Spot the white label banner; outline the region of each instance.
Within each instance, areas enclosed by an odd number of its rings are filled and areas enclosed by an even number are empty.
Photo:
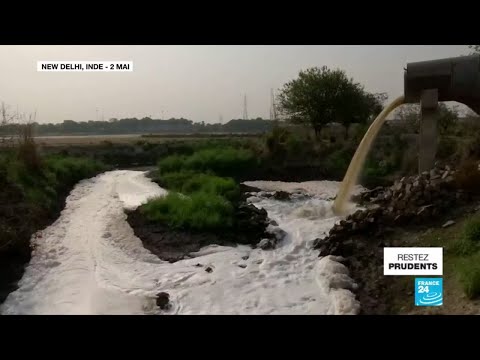
[[[386,247],[384,250],[384,275],[443,275],[443,247]]]
[[[37,71],[42,72],[129,72],[133,71],[133,61],[37,61]]]

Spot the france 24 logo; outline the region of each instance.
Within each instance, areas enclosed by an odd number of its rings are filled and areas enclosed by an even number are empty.
[[[443,306],[443,278],[415,278],[415,306]]]

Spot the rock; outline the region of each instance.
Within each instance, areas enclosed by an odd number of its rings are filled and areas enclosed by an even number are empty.
[[[258,244],[257,246],[262,249],[265,250],[273,249],[275,245],[273,241],[270,239],[262,239]]]
[[[242,255],[242,260],[246,260],[245,261],[249,259],[249,256],[247,255],[243,256]]]
[[[403,199],[401,202],[400,200],[397,204],[397,209],[402,210],[404,210],[406,206],[406,203]]]
[[[361,221],[364,217],[364,211],[362,210],[358,210],[353,214],[351,216],[354,221]]]
[[[311,241],[312,245],[313,248],[317,248],[322,243],[325,241],[325,238],[315,238],[315,239]]]
[[[290,194],[288,192],[282,191],[276,191],[273,195],[274,199],[279,200],[290,200]]]
[[[390,200],[392,196],[392,194],[391,190],[388,189],[388,191],[387,189],[384,195],[385,200]]]
[[[424,177],[425,177],[429,176],[429,172],[427,171],[425,171],[420,174]]]
[[[245,268],[248,266],[245,264],[239,264],[238,266],[241,268]]]
[[[419,180],[417,180],[413,182],[413,187],[416,191],[420,186],[420,184]]]
[[[157,294],[156,295],[156,305],[160,307],[160,309],[165,310],[169,309],[171,306],[170,302],[169,301],[169,294],[165,292],[161,292]]]
[[[450,226],[456,223],[454,222],[456,221],[450,220],[449,220],[443,224],[442,227],[443,228],[449,227]]]
[[[203,267],[203,265],[199,263],[198,262],[197,264],[193,266],[197,267]]]
[[[270,220],[269,223],[270,224],[274,226],[278,226],[278,223],[274,220]]]
[[[260,259],[255,262],[255,263],[259,265],[263,263],[263,259]]]
[[[434,205],[432,204],[423,206],[417,211],[417,215],[421,215],[425,213],[427,210],[428,209],[429,209]]]
[[[113,235],[109,232],[107,232],[101,236],[103,237],[101,238],[109,238]]]
[[[268,232],[274,235],[275,239],[278,241],[282,241],[285,237],[287,233],[282,229],[279,227],[268,226],[267,229]]]
[[[338,224],[336,225],[332,228],[332,231],[338,233],[343,231],[344,227]]]
[[[211,273],[213,270],[210,266],[206,268],[205,267],[205,271],[208,273]]]
[[[449,171],[451,170],[451,167],[448,165],[446,165],[445,168],[448,172]]]
[[[412,184],[407,184],[405,188],[405,192],[406,194],[410,194],[411,192]]]
[[[404,184],[398,181],[397,180],[393,186],[393,190],[396,191],[400,191],[402,189],[403,185]]]

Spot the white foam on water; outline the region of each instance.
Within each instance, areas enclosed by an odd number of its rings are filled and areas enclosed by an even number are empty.
[[[250,181],[244,182],[244,184],[250,186],[266,191],[284,191],[292,193],[293,192],[301,192],[313,196],[318,196],[325,199],[335,198],[339,187],[339,182],[335,181],[329,181],[325,180],[321,181],[292,182],[272,181],[265,181],[259,180],[257,181]],[[354,189],[354,195],[359,193],[364,189],[358,184]]]
[[[255,205],[266,209],[271,217],[288,233],[276,250],[266,251],[245,246],[229,247],[212,245],[202,249],[190,258],[172,264],[161,260],[144,248],[126,221],[125,208],[133,209],[151,197],[163,195],[167,192],[145,177],[144,171],[108,171],[92,179],[81,181],[68,196],[65,208],[56,222],[32,238],[35,248],[18,289],[10,294],[0,309],[3,314],[356,314],[359,307],[352,293],[340,286],[353,287],[344,266],[330,257],[319,259],[317,251],[311,249],[311,241],[329,230],[338,219],[330,210],[332,201],[320,198],[283,202],[259,197]],[[154,295],[160,291],[168,291],[173,308],[165,313],[155,306]],[[300,207],[324,206],[325,211],[307,216],[298,216]],[[333,182],[327,182],[323,191],[320,181],[316,188],[323,194],[333,189]],[[209,273],[204,270],[208,265],[213,270]],[[247,261],[241,258],[249,255]]]

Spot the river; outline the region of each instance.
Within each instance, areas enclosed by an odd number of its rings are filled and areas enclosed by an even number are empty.
[[[125,208],[133,209],[154,196],[162,196],[167,192],[148,179],[143,171],[117,170],[104,173],[78,183],[67,198],[65,209],[53,224],[31,237],[34,250],[18,289],[10,294],[0,308],[1,314],[356,314],[360,307],[350,289],[355,285],[347,275],[347,269],[333,257],[318,258],[318,252],[312,249],[312,240],[326,233],[338,219],[331,211],[332,199],[338,188],[338,182],[322,181],[294,184],[275,182],[252,182],[246,183],[267,190],[301,188],[312,196],[282,202],[261,196],[251,196],[250,201],[268,212],[270,218],[277,222],[288,234],[276,249],[268,251],[242,246],[235,247],[211,246],[202,249],[190,258],[172,264],[161,260],[144,248],[126,221]],[[164,311],[155,306],[155,294],[161,291],[169,292],[172,305],[170,310]],[[199,263],[209,266],[214,270],[209,274],[201,267],[195,267]]]

